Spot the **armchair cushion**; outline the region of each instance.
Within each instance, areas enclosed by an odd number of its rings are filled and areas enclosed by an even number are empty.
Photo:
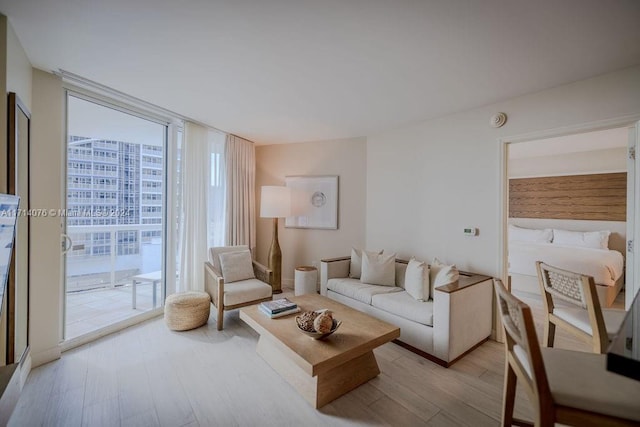
[[[231,283],[225,283],[224,292],[224,300],[223,302],[225,306],[231,306],[265,298],[270,298],[272,295],[272,290],[271,286],[257,279],[249,279]]]
[[[221,271],[226,284],[248,279],[255,279],[250,250],[241,250],[243,251],[231,252],[224,252],[219,255],[221,267]]]
[[[220,257],[219,259],[220,254],[228,252],[234,252],[246,250],[249,250],[249,247],[246,245],[237,245],[235,246],[213,247],[209,248],[209,260],[213,266],[218,272],[222,272],[220,261]]]

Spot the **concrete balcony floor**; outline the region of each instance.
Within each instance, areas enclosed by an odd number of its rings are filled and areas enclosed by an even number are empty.
[[[136,309],[132,309],[132,284],[119,286],[66,293],[66,318],[65,339],[71,339],[102,328],[112,324],[143,313],[153,308],[152,283],[137,283],[137,292]],[[161,294],[159,283],[156,290],[157,294],[157,307],[161,302]]]

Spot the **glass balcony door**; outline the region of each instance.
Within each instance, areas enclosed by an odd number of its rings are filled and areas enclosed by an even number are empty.
[[[165,294],[164,271],[166,200],[166,157],[167,125],[150,120],[83,97],[68,94],[67,114],[66,209],[62,213],[65,217],[67,239],[65,246],[65,339],[69,340],[107,327],[161,306]]]

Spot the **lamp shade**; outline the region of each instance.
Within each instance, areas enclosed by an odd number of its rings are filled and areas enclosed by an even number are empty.
[[[289,188],[282,186],[263,186],[261,189],[261,197],[260,216],[264,218],[280,218],[290,216],[291,212],[291,194]]]

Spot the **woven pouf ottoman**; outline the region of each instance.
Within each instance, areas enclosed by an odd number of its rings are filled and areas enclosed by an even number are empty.
[[[208,322],[210,311],[210,295],[204,292],[189,291],[173,294],[167,297],[165,302],[164,317],[167,327],[172,330],[179,331],[183,331],[193,329],[201,326]]]

